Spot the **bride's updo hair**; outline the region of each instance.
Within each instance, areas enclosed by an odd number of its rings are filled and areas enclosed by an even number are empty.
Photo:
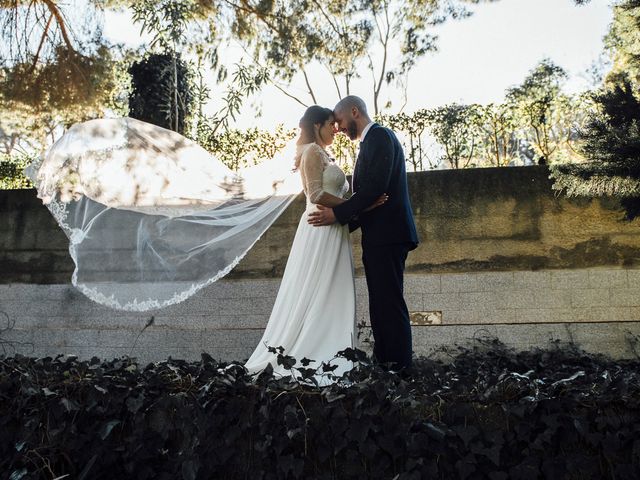
[[[300,119],[299,126],[301,130],[299,140],[298,138],[297,145],[315,142],[316,138],[314,126],[318,124],[323,125],[333,114],[331,109],[323,107],[317,105],[313,105],[306,110],[302,118]]]
[[[301,119],[299,120],[300,135],[296,143],[298,145],[302,145],[316,142],[316,132],[314,126],[318,124],[322,126],[327,120],[333,116],[333,112],[331,109],[315,105],[312,106],[308,107]],[[298,168],[300,161],[300,155],[297,155],[295,161],[295,167]]]

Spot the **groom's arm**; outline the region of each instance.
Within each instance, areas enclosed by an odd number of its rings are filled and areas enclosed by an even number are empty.
[[[394,144],[387,130],[379,128],[370,131],[368,135],[372,135],[371,143],[368,147],[372,152],[358,174],[360,187],[346,202],[333,207],[333,212],[338,222],[343,225],[354,221],[360,213],[375,202],[380,196],[388,191],[393,164],[394,154]]]

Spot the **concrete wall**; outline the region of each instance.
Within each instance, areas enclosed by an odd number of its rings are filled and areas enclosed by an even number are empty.
[[[409,257],[406,268],[413,273],[439,273],[583,268],[604,266],[631,267],[640,265],[640,220],[625,222],[618,200],[612,199],[569,199],[557,196],[552,192],[547,167],[515,167],[423,172],[408,174],[413,209],[422,243]],[[0,191],[0,283],[67,283],[73,271],[73,263],[69,257],[67,240],[47,210],[36,197],[33,190]],[[233,272],[229,278],[277,278],[282,275],[290,247],[304,204],[301,195],[265,234]],[[362,273],[358,233],[353,238],[357,272]]]
[[[566,271],[506,272],[489,273],[406,275],[407,304],[412,312],[439,312],[440,325],[413,325],[415,352],[421,354],[430,354],[441,345],[463,344],[478,336],[493,336],[517,348],[542,346],[555,339],[574,341],[587,350],[627,358],[635,356],[633,338],[640,335],[640,270],[604,268]],[[0,334],[1,339],[19,342],[5,347],[8,354],[15,352],[39,356],[60,353],[71,353],[89,358],[94,355],[108,358],[132,354],[144,362],[168,357],[197,359],[203,350],[217,358],[242,360],[248,357],[259,340],[267,321],[279,284],[279,279],[221,280],[181,304],[155,312],[140,314],[115,311],[93,303],[69,285],[0,284],[0,310],[9,316],[0,315],[0,329],[9,318],[15,328]],[[365,280],[360,277],[356,281],[358,298],[357,310],[359,324],[367,319],[368,312]],[[152,315],[155,322],[137,337]],[[361,340],[370,333],[363,327]]]
[[[494,336],[519,349],[545,345],[550,340],[574,341],[585,349],[621,357],[635,356],[635,341],[640,335],[640,221],[624,222],[619,204],[613,199],[571,200],[553,195],[546,167],[430,172],[409,175],[412,202],[423,244],[408,257],[405,293],[413,320],[415,353],[429,354],[442,345],[465,342],[477,336]],[[267,321],[303,205],[299,198],[264,236],[231,275],[177,306],[146,314],[132,314],[110,310],[88,300],[68,284],[74,266],[68,256],[66,238],[31,190],[0,192],[0,313],[0,331],[5,325],[13,327],[0,333],[0,344],[9,355],[15,351],[35,355],[74,353],[84,357],[134,355],[144,362],[168,357],[197,358],[203,350],[218,358],[242,360],[250,355]],[[361,323],[367,319],[367,296],[359,256],[359,237],[354,235],[358,296],[358,318]],[[153,314],[154,324],[137,336]],[[362,326],[362,338],[368,336],[368,327]]]

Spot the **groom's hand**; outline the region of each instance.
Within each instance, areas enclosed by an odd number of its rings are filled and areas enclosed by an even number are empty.
[[[314,226],[323,226],[330,225],[336,222],[336,218],[332,208],[328,208],[321,205],[317,205],[318,211],[310,213],[308,217],[308,223]]]

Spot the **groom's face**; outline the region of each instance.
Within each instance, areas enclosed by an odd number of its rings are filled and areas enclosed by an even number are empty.
[[[356,140],[358,136],[357,125],[355,119],[351,116],[350,112],[336,111],[334,114],[334,118],[337,126],[337,130],[345,134],[352,140]]]

